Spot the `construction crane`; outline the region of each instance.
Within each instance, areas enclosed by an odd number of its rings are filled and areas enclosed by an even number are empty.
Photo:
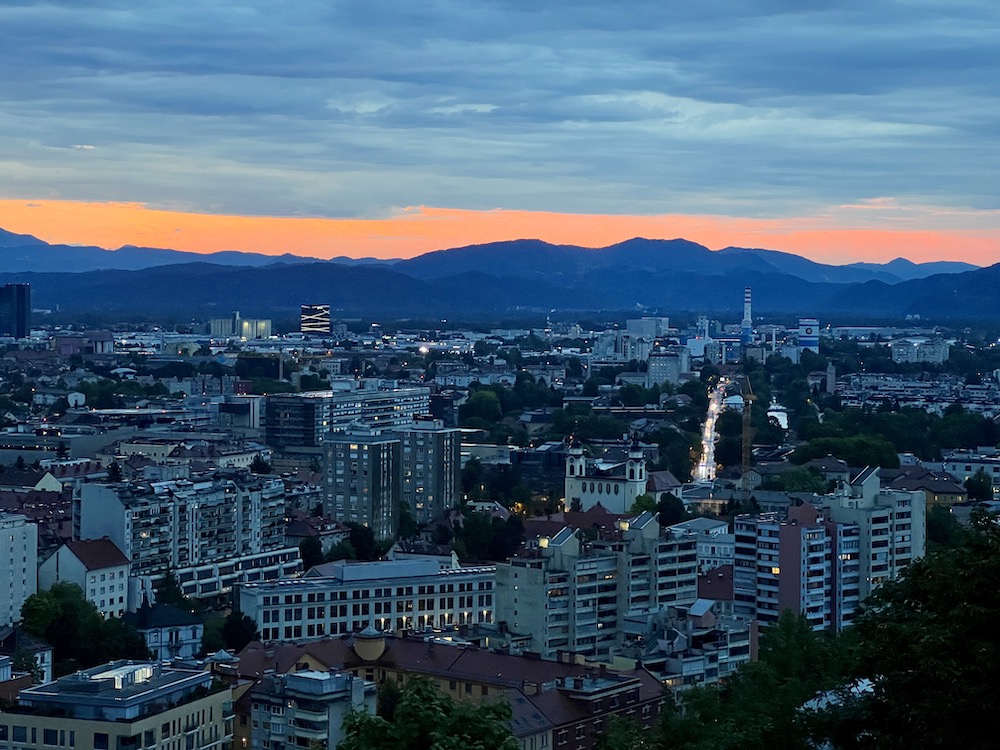
[[[741,446],[742,450],[741,461],[741,486],[745,500],[749,495],[749,472],[751,464],[752,450],[752,441],[754,433],[751,422],[752,404],[756,400],[749,377],[743,376],[743,398]]]

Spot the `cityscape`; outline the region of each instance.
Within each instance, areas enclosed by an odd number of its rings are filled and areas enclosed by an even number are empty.
[[[529,2],[511,0],[339,3],[21,0],[0,5],[0,267],[0,577],[0,750],[909,750],[994,748],[1000,665],[1000,198],[997,194],[1000,6],[978,0],[793,3]]]

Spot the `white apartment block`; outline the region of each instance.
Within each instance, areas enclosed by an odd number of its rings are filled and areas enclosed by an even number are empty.
[[[81,486],[73,501],[73,539],[110,539],[131,561],[133,575],[145,589],[172,570],[185,594],[198,598],[218,597],[230,592],[234,583],[275,578],[296,572],[301,566],[298,549],[284,547],[284,487],[280,478],[233,471],[189,479],[118,484],[89,483]]]
[[[559,650],[605,657],[623,643],[626,619],[636,620],[676,605],[691,604],[697,597],[697,558],[695,537],[662,531],[654,513],[644,513],[640,517],[620,522],[618,528],[601,532],[593,542],[582,539],[579,532],[568,527],[551,537],[540,537],[529,541],[525,549],[497,566],[497,622],[513,633],[531,636],[530,649],[549,659],[558,655]]]
[[[7,580],[0,588],[0,626],[5,626],[20,620],[22,607],[26,599],[37,592],[37,527],[24,516],[0,512],[0,566]]]
[[[257,622],[263,641],[298,641],[359,632],[370,625],[382,631],[446,629],[461,625],[491,623],[494,619],[494,596],[496,568],[491,566],[441,569],[435,560],[401,560],[391,561],[326,563],[313,568],[302,578],[246,584],[239,587],[239,609]]]
[[[832,495],[824,496],[818,501],[829,518],[837,523],[857,525],[859,529],[860,551],[860,583],[859,590],[862,601],[883,582],[895,579],[910,562],[925,555],[926,547],[926,495],[922,491],[880,490],[878,467],[868,467]]]

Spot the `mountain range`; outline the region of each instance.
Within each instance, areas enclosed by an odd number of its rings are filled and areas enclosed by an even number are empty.
[[[526,239],[434,251],[408,260],[343,259],[322,260],[293,255],[273,256],[236,252],[206,254],[127,246],[115,250],[48,244],[34,237],[0,231],[0,282],[31,282],[34,307],[66,311],[215,317],[237,310],[248,316],[292,317],[301,303],[328,301],[340,316],[385,315],[400,317],[437,317],[498,318],[550,311],[698,312],[739,317],[744,286],[752,286],[755,315],[797,315],[901,318],[910,314],[933,320],[1000,319],[994,291],[1000,281],[1000,265],[982,269],[960,262],[914,263],[900,258],[885,264],[826,265],[789,253],[763,249],[731,247],[716,251],[686,240],[633,239],[603,248],[585,248]]]

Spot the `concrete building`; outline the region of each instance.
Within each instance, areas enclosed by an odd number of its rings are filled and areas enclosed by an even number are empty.
[[[707,518],[696,518],[691,520],[672,525],[671,529],[678,533],[694,535],[697,545],[698,574],[702,574],[723,565],[732,565],[734,561],[735,547],[735,536],[729,531],[729,524],[725,521]]]
[[[198,598],[222,597],[230,592],[234,582],[260,580],[296,572],[300,567],[298,548],[284,548],[284,486],[279,477],[254,475],[240,471],[219,472],[190,479],[112,484],[84,483],[73,499],[73,538],[78,540],[108,538],[131,560],[134,583],[132,610],[140,604],[142,591],[146,591],[171,570],[186,595]]]
[[[161,603],[152,606],[145,600],[136,612],[124,614],[123,619],[135,628],[144,639],[154,659],[161,661],[171,661],[177,659],[193,659],[201,652],[204,632],[204,624],[201,617],[174,606]]]
[[[402,685],[415,676],[426,676],[445,694],[458,701],[483,703],[501,700],[511,707],[510,729],[522,750],[592,750],[614,716],[628,717],[648,729],[655,723],[665,696],[662,684],[645,669],[612,669],[575,663],[571,660],[547,660],[507,654],[439,637],[391,637],[369,629],[351,638],[335,638],[300,644],[251,644],[239,654],[239,676],[250,679],[270,671],[279,675],[306,669],[349,672],[365,679]]]
[[[907,338],[891,341],[890,345],[892,360],[899,363],[925,363],[942,364],[950,358],[950,345],[948,341],[941,339]]]
[[[738,516],[735,520],[734,602],[737,613],[754,617],[762,623],[775,622],[786,609],[804,616],[814,629],[841,631],[851,623],[861,598],[860,568],[862,552],[858,526],[851,523],[837,523],[824,516],[819,509],[808,503],[790,506],[785,515],[777,512]]]
[[[15,705],[0,711],[0,746],[21,748],[87,748],[101,750],[198,748],[204,750],[219,750],[230,747],[233,730],[232,689],[215,685],[211,673],[167,668],[157,663],[119,661],[72,674],[49,683],[21,690]]]
[[[313,568],[302,578],[242,585],[239,591],[239,609],[257,622],[264,641],[289,641],[313,639],[361,631],[370,624],[383,631],[442,629],[468,624],[493,622],[496,568],[492,566],[442,569],[435,560],[400,560],[394,561],[326,563]]]
[[[335,748],[342,739],[344,718],[354,710],[375,715],[377,686],[374,682],[349,674],[309,669],[281,675],[269,675],[253,686],[249,693],[251,726],[258,728],[250,733],[250,747],[254,750],[268,750],[278,747],[308,747],[318,742],[325,748]]]
[[[457,429],[448,429],[439,421],[422,420],[394,431],[399,435],[401,446],[401,497],[418,523],[423,524],[442,516],[447,510],[461,503],[461,449],[462,432]]]
[[[884,489],[880,487],[878,467],[867,467],[847,483],[842,484],[834,494],[821,497],[819,502],[824,513],[837,523],[857,525],[859,531],[860,553],[860,575],[859,594],[863,601],[883,582],[895,579],[910,562],[925,555],[926,547],[926,496],[924,492]]]
[[[631,445],[625,462],[609,462],[585,458],[582,446],[574,441],[570,445],[566,461],[564,495],[567,507],[579,506],[584,511],[600,503],[604,508],[614,513],[627,513],[637,498],[646,492],[646,464],[641,447],[636,444]]]
[[[647,377],[646,387],[668,383],[674,385],[678,384],[682,373],[689,372],[691,368],[690,363],[690,350],[685,346],[671,346],[649,355]]]
[[[399,506],[402,501],[401,440],[397,437],[372,430],[352,430],[345,433],[331,434],[324,443],[325,467],[325,491],[324,514],[342,523],[357,523],[372,528],[377,540],[393,539],[396,534],[399,518]]]
[[[86,599],[92,603],[104,617],[122,617],[129,607],[129,583],[131,567],[130,561],[109,538],[71,541],[61,547],[38,567],[38,581],[40,589],[47,590],[56,582],[66,582],[73,583],[80,587]]]
[[[331,316],[329,304],[307,304],[301,306],[300,323],[300,332],[307,335],[330,335],[331,331]]]
[[[366,385],[362,382],[366,386],[343,391],[322,391],[288,394],[276,394],[267,397],[263,422],[267,444],[280,449],[299,447],[320,447],[327,433],[344,431],[353,425],[383,430],[404,427],[412,423],[415,418],[429,413],[430,389],[423,387],[395,388],[380,388],[373,384]]]
[[[37,592],[37,564],[38,530],[36,525],[21,515],[0,512],[0,570],[3,570],[6,581],[0,588],[0,626],[8,625],[20,620],[22,607],[26,599]]]
[[[662,532],[653,513],[645,513],[637,518],[621,521],[615,529],[602,529],[594,541],[583,541],[581,533],[567,526],[552,536],[541,536],[528,542],[526,548],[497,566],[497,622],[513,633],[530,636],[530,649],[552,659],[562,650],[592,656],[609,656],[624,642],[626,619],[640,619],[671,606],[692,603],[697,595],[696,541],[693,536]]]
[[[242,318],[238,311],[234,311],[229,318],[210,319],[209,324],[209,335],[215,338],[228,338],[257,339],[270,338],[272,334],[272,321],[268,319],[260,319]]]
[[[26,338],[30,335],[31,317],[31,293],[29,284],[4,284],[0,289],[0,336],[8,336],[18,339]]]

